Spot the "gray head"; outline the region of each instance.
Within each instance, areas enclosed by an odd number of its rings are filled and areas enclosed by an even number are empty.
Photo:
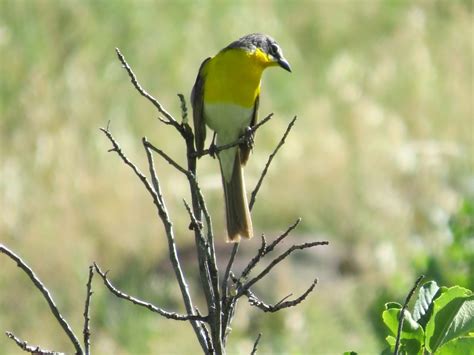
[[[279,66],[288,71],[291,72],[291,68],[288,62],[284,57],[281,49],[276,41],[271,37],[267,35],[258,33],[254,33],[244,36],[228,45],[224,50],[235,48],[239,48],[244,49],[249,51],[253,51],[258,48],[264,52],[264,53],[268,54],[270,58],[274,59]]]

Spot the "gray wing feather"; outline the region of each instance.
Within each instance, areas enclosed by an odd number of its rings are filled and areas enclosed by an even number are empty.
[[[244,144],[240,146],[241,152],[241,162],[244,166],[246,164],[249,158],[251,150],[251,148]],[[254,104],[252,116],[250,124],[250,128],[256,125],[258,118],[259,98],[259,96],[257,96]]]
[[[206,63],[209,61],[210,57],[203,61],[201,65],[194,85],[191,94],[191,102],[193,110],[193,114],[194,132],[196,148],[197,152],[200,153],[203,151],[205,142],[206,134],[206,128],[204,116],[204,82],[203,69]]]

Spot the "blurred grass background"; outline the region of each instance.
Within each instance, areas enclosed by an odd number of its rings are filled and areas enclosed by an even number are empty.
[[[267,302],[275,302],[290,293],[300,293],[316,275],[321,279],[316,291],[299,309],[270,315],[249,308],[244,300],[239,306],[229,344],[229,353],[249,353],[257,333],[262,331],[261,353],[326,354],[353,350],[371,354],[383,349],[379,317],[384,300],[402,300],[418,273],[430,271],[430,261],[442,259],[453,238],[448,227],[450,218],[466,200],[474,197],[473,56],[473,1],[159,1],[0,0],[0,241],[18,252],[47,284],[66,317],[80,336],[88,264],[96,260],[124,290],[176,311],[184,309],[166,257],[166,243],[151,202],[140,183],[112,152],[98,127],[109,125],[128,156],[146,171],[140,137],[144,136],[182,162],[184,148],[173,130],[160,124],[151,105],[137,94],[115,56],[114,47],[119,47],[147,90],[179,118],[178,91],[188,96],[201,61],[241,35],[256,31],[270,34],[278,40],[294,70],[291,75],[279,69],[265,72],[261,116],[273,111],[276,117],[257,134],[255,151],[246,171],[248,189],[255,184],[266,159],[294,114],[300,117],[281,154],[277,157],[253,212],[256,234],[275,236],[300,216],[304,219],[293,241],[328,238],[330,247],[294,257],[256,290]],[[193,353],[199,350],[189,325],[162,319],[113,298],[97,280],[94,284],[92,328],[92,350],[97,353]],[[69,352],[73,350],[52,318],[44,301],[23,274],[6,257],[0,257],[0,331],[10,330],[31,343]],[[185,182],[168,165],[157,160],[157,165],[197,303],[201,305],[192,250],[187,252],[192,240],[181,198],[188,198]],[[216,161],[207,158],[200,161],[200,176],[220,239],[224,228],[219,174]],[[17,347],[4,336],[0,336],[0,354],[17,353]],[[242,245],[243,262],[257,249],[257,241]],[[230,246],[219,245],[219,260],[225,263]]]

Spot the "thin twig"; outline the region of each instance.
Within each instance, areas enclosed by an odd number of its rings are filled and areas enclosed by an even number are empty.
[[[11,339],[23,350],[32,354],[37,355],[55,355],[64,354],[64,353],[43,349],[38,346],[34,346],[28,345],[28,343],[15,336],[12,332],[6,331],[5,333],[7,337]]]
[[[92,281],[94,273],[94,269],[93,265],[89,265],[89,273],[88,280],[86,286],[86,294],[85,307],[83,315],[84,317],[84,321],[83,334],[85,355],[90,355],[90,334],[91,336],[90,329],[90,301],[93,293],[92,290]]]
[[[162,197],[158,180],[154,167],[153,160],[150,148],[145,145],[152,182],[154,187],[150,183],[146,177],[140,171],[125,155],[122,151],[112,135],[108,130],[101,128],[102,131],[112,143],[113,147],[112,151],[117,152],[122,161],[132,169],[136,175],[142,182],[152,197],[159,216],[165,229],[168,245],[169,256],[182,295],[186,310],[189,315],[193,315],[194,308],[188,285],[183,272],[178,256],[173,227],[168,214],[166,206]],[[192,320],[191,323],[201,346],[203,351],[207,352],[207,346],[205,342],[205,336],[199,326],[197,321]]]
[[[182,321],[194,320],[199,321],[207,321],[207,317],[194,314],[182,315],[175,312],[171,312],[163,310],[163,309],[152,304],[141,300],[135,297],[129,295],[118,289],[114,286],[112,284],[108,278],[107,273],[102,271],[98,265],[94,262],[94,267],[97,272],[101,277],[103,281],[106,286],[113,294],[119,298],[124,299],[138,305],[148,309],[153,312],[157,313],[166,318],[171,319]]]
[[[277,257],[263,270],[256,276],[244,284],[240,289],[236,297],[240,297],[243,294],[252,286],[266,275],[278,264],[292,253],[297,250],[302,250],[318,246],[324,245],[328,245],[330,243],[327,241],[317,241],[315,242],[309,242],[301,244],[297,244],[293,245],[284,252]]]
[[[29,266],[17,255],[12,251],[2,244],[0,244],[0,252],[3,253],[16,262],[18,267],[19,267],[25,272],[36,287],[40,291],[47,302],[49,306],[52,313],[70,340],[78,354],[83,354],[84,352],[77,337],[70,326],[61,314],[52,297],[49,291],[40,280]]]
[[[239,245],[241,243],[235,243],[233,246],[229,260],[227,265],[225,271],[221,287],[223,300],[227,299],[228,293],[228,282],[231,270],[232,267],[235,259],[235,257],[238,251]]]
[[[152,96],[142,88],[137,79],[136,76],[122,54],[118,48],[115,49],[120,61],[127,72],[130,78],[132,83],[139,93],[150,101],[157,109],[168,121],[162,120],[165,124],[170,124],[174,126],[179,126],[179,124],[170,113],[167,112],[157,99]]]
[[[252,192],[249,205],[251,209],[256,201],[256,197],[258,192],[267,173],[270,165],[273,159],[277,153],[278,151],[283,145],[297,118],[297,116],[295,116],[291,121],[288,126],[285,132],[280,141],[272,153],[269,157],[267,162],[257,183],[256,186]]]
[[[406,297],[405,301],[399,315],[399,323],[398,325],[396,341],[394,351],[394,355],[399,355],[400,339],[401,337],[404,320],[404,314],[408,306],[408,304],[411,298],[414,294],[419,285],[424,277],[424,275],[420,275],[416,280],[414,285]]]
[[[179,93],[177,95],[180,101],[180,104],[182,116],[182,122],[183,124],[187,124],[188,122],[188,112],[185,98],[183,94]]]
[[[246,143],[248,140],[248,133],[250,132],[246,132],[235,141],[227,144],[219,146],[215,146],[210,149],[205,149],[201,151],[198,155],[198,157],[202,157],[202,156],[210,154],[212,155],[224,150],[226,150],[239,145]],[[273,113],[271,113],[264,118],[264,119],[254,126],[249,128],[251,134],[254,134],[260,127],[266,123],[273,117]]]
[[[262,245],[256,255],[251,260],[242,273],[241,279],[247,277],[249,274],[261,259],[263,257],[269,253],[284,239],[300,224],[301,218],[298,218],[293,225],[292,225],[282,234],[277,238],[267,247],[265,239],[262,235]]]
[[[270,113],[264,118],[258,122],[255,126],[251,127],[250,127],[253,133],[257,131],[260,127],[267,123],[269,120],[273,118],[274,114],[272,113]]]
[[[257,351],[258,344],[261,338],[262,333],[259,333],[254,343],[253,348],[250,355],[255,355]]]
[[[306,299],[306,298],[314,289],[318,281],[319,280],[315,279],[308,289],[305,292],[295,299],[289,301],[285,301],[290,295],[286,297],[274,305],[270,305],[265,303],[258,298],[249,288],[245,294],[248,298],[251,305],[259,308],[265,312],[276,312],[282,309],[293,307],[299,304]]]
[[[143,137],[142,141],[144,145],[160,155],[161,156],[171,165],[177,169],[177,170],[186,175],[189,174],[187,170],[181,166],[168,155],[160,149],[156,147],[148,141],[146,137]]]
[[[142,182],[152,197],[159,210],[163,208],[159,198],[158,199],[157,193],[149,182],[145,175],[139,170],[137,166],[132,163],[126,156],[121,149],[118,143],[112,135],[110,131],[101,127],[100,129],[107,137],[112,144],[113,148],[109,150],[117,153],[124,163],[132,169],[135,174]]]

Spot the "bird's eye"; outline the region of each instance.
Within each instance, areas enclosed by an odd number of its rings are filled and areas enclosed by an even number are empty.
[[[270,46],[270,53],[274,55],[277,55],[279,53],[279,49],[278,45],[277,45],[273,43]]]

